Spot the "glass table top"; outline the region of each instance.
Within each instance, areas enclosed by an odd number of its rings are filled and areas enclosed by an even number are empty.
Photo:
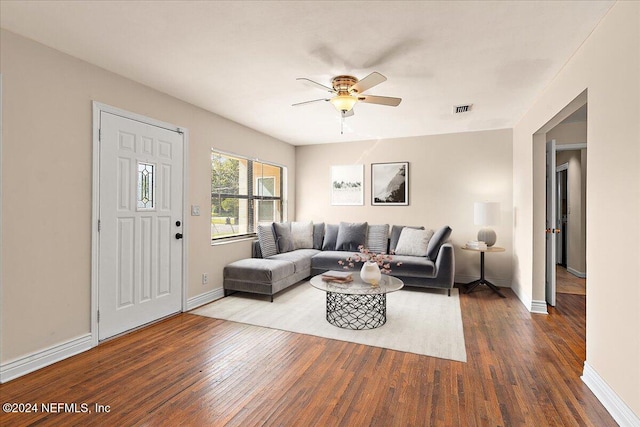
[[[400,290],[404,285],[402,281],[395,277],[383,274],[380,283],[376,286],[364,282],[360,277],[358,272],[353,272],[353,281],[346,283],[327,281],[323,280],[322,275],[318,275],[311,278],[310,282],[313,287],[328,292],[355,295],[367,295],[384,294]]]

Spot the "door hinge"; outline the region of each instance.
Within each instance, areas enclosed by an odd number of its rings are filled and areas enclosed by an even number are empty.
[[[98,139],[100,143],[101,141],[101,129],[98,129]]]
[[[97,321],[99,324],[100,320],[100,312],[98,309],[97,314]]]
[[[97,231],[100,232],[101,230],[101,220],[98,220],[98,224]]]

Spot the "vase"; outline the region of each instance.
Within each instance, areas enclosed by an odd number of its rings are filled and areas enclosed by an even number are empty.
[[[373,261],[366,261],[363,266],[361,270],[360,275],[361,279],[366,283],[374,285],[378,285],[381,279],[381,272],[377,262]]]

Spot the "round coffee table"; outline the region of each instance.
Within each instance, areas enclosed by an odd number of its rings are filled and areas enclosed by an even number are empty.
[[[311,278],[310,282],[312,286],[326,292],[326,320],[331,324],[338,327],[355,330],[372,329],[382,326],[386,323],[386,294],[401,289],[404,285],[401,280],[393,276],[383,275],[378,286],[373,286],[362,281],[359,276],[358,272],[353,272],[353,282],[343,283],[324,281],[321,274]]]

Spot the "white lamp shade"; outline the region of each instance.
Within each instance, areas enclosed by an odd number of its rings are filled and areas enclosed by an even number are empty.
[[[495,225],[499,224],[500,218],[500,203],[496,202],[474,202],[474,221],[475,225]]]
[[[349,95],[338,95],[330,99],[330,101],[338,111],[350,111],[358,100],[354,97]]]

